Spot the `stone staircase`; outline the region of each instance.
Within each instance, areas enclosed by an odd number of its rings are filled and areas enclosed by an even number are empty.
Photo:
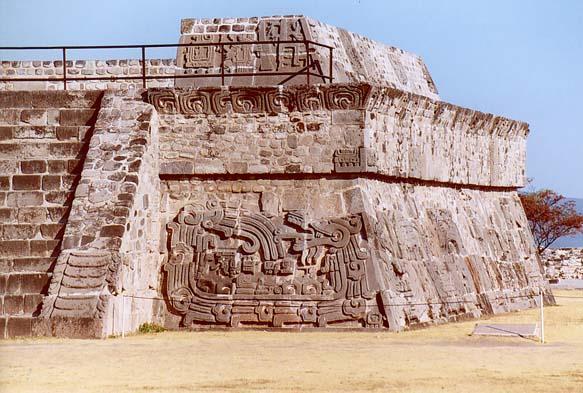
[[[59,91],[49,92],[3,92],[0,96],[0,338],[31,336],[35,317],[39,312],[50,281],[52,270],[60,251],[62,238],[77,184],[83,167],[83,159],[87,150],[103,92],[73,92]]]

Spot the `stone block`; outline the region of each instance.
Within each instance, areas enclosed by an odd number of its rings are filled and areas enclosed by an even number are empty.
[[[44,196],[42,192],[32,191],[24,191],[20,192],[12,192],[8,193],[6,201],[6,205],[10,207],[18,207],[41,206],[45,200],[43,198]]]
[[[33,317],[11,317],[7,319],[6,330],[6,338],[27,337],[32,337],[32,325]]]
[[[63,109],[60,111],[59,124],[62,126],[89,126],[95,123],[97,111],[93,109]]]
[[[12,270],[15,272],[48,272],[54,264],[57,259],[53,257],[51,258],[35,257],[30,257],[28,258],[14,258],[12,261]]]
[[[0,242],[0,257],[13,257],[26,256],[30,255],[30,245],[28,241],[24,240],[4,240]]]
[[[24,222],[33,224],[42,223],[46,222],[47,216],[47,209],[43,207],[22,207],[17,209],[17,222]]]
[[[10,177],[6,176],[0,176],[0,191],[6,191],[10,190]]]
[[[43,293],[47,289],[50,282],[50,276],[46,273],[20,273],[21,277],[21,290],[20,290],[22,294],[38,294]]]
[[[125,226],[123,225],[106,225],[101,228],[100,232],[100,236],[103,237],[122,237],[125,232]]]
[[[42,177],[42,189],[46,191],[50,191],[59,190],[61,187],[61,176],[55,175],[46,175]]]
[[[38,257],[56,257],[60,250],[59,245],[60,247],[60,240],[30,240],[30,255]]]
[[[24,174],[41,174],[47,172],[47,162],[44,160],[30,160],[28,161],[21,161],[20,164],[21,172]]]
[[[39,190],[41,187],[41,176],[35,175],[14,175],[12,179],[12,188],[15,190]]]
[[[7,141],[13,139],[14,135],[13,128],[15,127],[9,126],[0,126],[0,141]]]
[[[24,313],[24,295],[5,295],[3,303],[4,305],[4,313],[7,315],[18,315]]]

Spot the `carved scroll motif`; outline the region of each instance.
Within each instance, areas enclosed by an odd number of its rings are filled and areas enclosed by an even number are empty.
[[[382,326],[383,322],[370,281],[369,255],[363,232],[363,217],[357,215],[316,222],[307,222],[300,212],[289,213],[284,219],[273,218],[216,202],[211,202],[205,210],[197,210],[191,206],[185,207],[167,227],[169,232],[168,257],[163,268],[166,275],[166,293],[174,312],[183,315],[183,325],[202,324],[270,326],[299,325],[325,326],[329,323],[347,323],[353,326]]]
[[[189,115],[200,114],[224,114],[230,111],[236,113],[275,113],[297,111],[339,110],[356,109],[363,109],[370,91],[370,86],[365,84],[358,84],[354,85],[330,85],[291,87],[280,89],[276,87],[263,88],[259,87],[233,87],[228,90],[216,88],[194,89],[183,90],[162,88],[148,90],[146,100],[151,104],[161,113],[173,114],[177,113]]]

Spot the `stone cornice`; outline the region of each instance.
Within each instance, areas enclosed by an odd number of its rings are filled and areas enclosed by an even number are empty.
[[[452,129],[461,125],[468,133],[489,134],[499,137],[527,137],[529,130],[527,123],[466,108],[385,86],[378,86],[363,84],[326,84],[307,86],[303,85],[263,87],[237,87],[169,88],[150,88],[144,93],[146,101],[150,103],[162,114],[204,115],[215,115],[219,116],[231,113],[249,114],[254,113],[273,113],[348,110],[365,110],[380,114],[397,110],[403,115],[408,111],[423,110],[425,117],[431,117],[431,121]]]

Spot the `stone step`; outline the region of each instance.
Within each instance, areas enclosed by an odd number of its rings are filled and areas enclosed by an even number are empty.
[[[61,175],[73,174],[78,175],[82,172],[82,161],[78,159],[74,158],[48,159],[43,160],[36,157],[32,159],[23,159],[19,157],[20,160],[0,160],[0,177],[15,175],[36,174]]]
[[[17,143],[10,141],[4,141],[0,143],[0,160],[14,160],[14,157],[18,157],[21,160],[33,160],[42,157],[51,157],[55,159],[74,158],[78,158],[80,152],[84,144],[77,141],[69,142],[70,141],[47,142],[31,141],[26,143],[21,141]]]
[[[55,223],[33,224],[24,223],[12,224],[6,224],[0,223],[0,240],[26,240],[30,239],[47,240],[59,239],[63,237],[65,225],[64,223]]]
[[[19,316],[30,315],[37,315],[40,311],[44,297],[44,294],[30,293],[32,294],[10,295],[8,294],[0,295],[0,317],[12,316],[21,315]]]
[[[0,141],[18,141],[22,142],[39,141],[83,141],[89,138],[90,134],[91,126],[53,126],[26,126],[18,125],[14,126],[0,125]]]
[[[44,273],[52,271],[58,257],[28,257],[26,258],[0,258],[0,273],[20,273],[31,272]]]
[[[16,316],[0,317],[0,339],[5,339],[21,337],[31,337],[33,330],[33,324],[37,318],[36,318],[31,315],[24,315],[20,316]]]
[[[3,91],[0,97],[0,108],[44,109],[49,108],[98,108],[100,104],[103,92],[99,91]]]
[[[0,258],[15,258],[38,257],[53,257],[58,256],[60,248],[60,239],[46,240],[39,240],[35,239],[33,240],[0,240]]]
[[[47,292],[51,277],[51,273],[37,273],[39,272],[32,273],[28,272],[24,273],[19,272],[15,273],[4,273],[0,274],[0,295],[4,296],[9,295],[14,296],[18,295],[37,294],[43,294]]]
[[[90,126],[94,124],[97,117],[98,109],[60,109],[56,108],[39,109],[3,108],[0,111],[0,125],[5,126]]]
[[[36,224],[65,223],[70,210],[70,206],[36,206],[32,207],[24,207],[12,208],[0,207],[0,223],[7,224],[17,224],[21,223]]]

